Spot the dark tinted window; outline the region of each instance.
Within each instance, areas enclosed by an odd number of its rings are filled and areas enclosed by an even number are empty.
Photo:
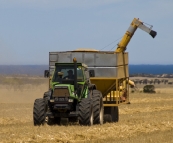
[[[74,66],[68,66],[65,65],[61,66],[56,66],[54,74],[53,79],[52,81],[54,82],[58,82],[61,78],[62,77],[62,80],[71,80],[69,79],[73,80],[74,78]],[[79,81],[83,81],[83,71],[81,66],[77,66],[77,80]],[[58,73],[59,71],[62,75],[63,76],[58,76]]]

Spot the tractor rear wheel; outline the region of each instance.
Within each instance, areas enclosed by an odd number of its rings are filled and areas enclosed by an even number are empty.
[[[79,104],[79,124],[82,125],[89,125],[89,126],[93,125],[93,118],[94,120],[93,111],[92,100],[88,98],[83,98]]]
[[[44,125],[45,123],[46,118],[47,104],[43,98],[39,98],[41,99],[36,99],[34,103],[33,114],[34,125],[37,126]]]
[[[93,105],[94,119],[94,124],[103,124],[103,114],[104,110],[103,105],[103,100],[101,92],[97,90],[93,90],[93,98],[92,96],[93,100]]]

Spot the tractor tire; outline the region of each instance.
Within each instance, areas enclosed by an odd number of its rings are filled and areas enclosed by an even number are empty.
[[[33,114],[34,125],[37,126],[44,125],[45,123],[46,118],[46,114],[45,114],[47,110],[47,104],[43,98],[39,98],[41,99],[36,99],[34,103]]]
[[[82,125],[89,126],[93,125],[93,118],[94,120],[93,112],[92,99],[87,98],[83,98],[79,104],[79,124]]]
[[[93,90],[93,96],[92,97],[93,101],[93,105],[94,119],[94,124],[103,124],[103,117],[104,111],[103,104],[103,100],[101,92],[97,90]]]
[[[108,115],[107,114],[111,115],[112,121],[113,122],[118,122],[119,120],[119,111],[118,106],[114,106],[116,107],[104,107],[104,115]],[[104,122],[105,122],[105,121],[104,120]],[[107,122],[108,122],[108,121],[107,120]]]

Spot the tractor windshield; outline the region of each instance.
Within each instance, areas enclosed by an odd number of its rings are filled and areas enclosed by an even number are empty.
[[[66,80],[74,80],[74,66],[72,65],[73,66],[67,65],[57,65],[54,73],[53,80],[51,81],[55,82],[59,82],[61,80],[65,81]],[[77,66],[77,80],[78,82],[82,82],[84,80],[83,77],[83,71],[81,66]]]

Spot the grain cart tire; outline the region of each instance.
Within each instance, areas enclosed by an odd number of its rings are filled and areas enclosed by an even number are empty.
[[[87,98],[83,98],[79,104],[79,124],[82,125],[89,125],[89,126],[93,125],[93,118],[94,120],[93,112],[92,99]]]
[[[119,110],[118,106],[114,106],[116,107],[112,107],[112,112],[111,117],[112,115],[112,121],[114,122],[118,122],[119,120]]]
[[[97,90],[93,90],[93,96],[92,97],[93,101],[93,105],[94,119],[94,124],[103,124],[103,115],[104,111],[103,104],[103,100],[101,92]]]
[[[36,99],[34,103],[33,114],[34,125],[37,126],[44,125],[45,124],[46,116],[45,114],[47,110],[47,105],[44,99],[42,98],[38,99]]]
[[[108,122],[108,123],[112,122],[112,116],[109,114],[105,114],[104,117],[104,123]]]
[[[112,121],[113,122],[118,122],[119,120],[119,111],[118,106],[114,106],[116,107],[104,107],[104,115],[108,115],[107,114],[111,115]],[[108,122],[107,120],[106,122]],[[104,120],[104,122],[105,122],[105,121]]]

